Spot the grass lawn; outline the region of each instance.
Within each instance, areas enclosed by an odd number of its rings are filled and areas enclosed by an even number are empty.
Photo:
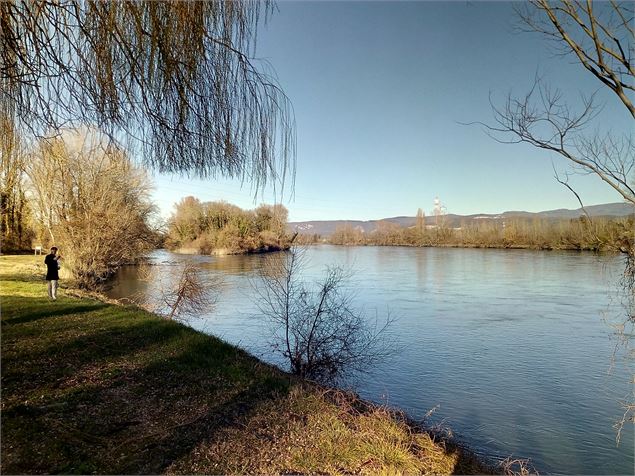
[[[449,444],[434,441],[427,433],[416,431],[395,413],[360,401],[353,396],[306,383],[261,362],[237,348],[212,337],[132,307],[113,305],[94,299],[72,297],[63,287],[56,302],[47,299],[42,256],[0,256],[2,428],[1,474],[32,473],[203,473],[207,474],[246,473],[318,473],[419,474],[483,473],[487,469],[465,452]]]

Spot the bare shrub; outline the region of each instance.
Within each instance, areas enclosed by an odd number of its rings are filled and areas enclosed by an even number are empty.
[[[211,283],[209,279],[205,277],[199,268],[188,262],[183,268],[176,286],[169,290],[163,293],[163,301],[170,313],[166,316],[170,319],[178,317],[182,318],[199,316],[211,308],[216,302],[217,296],[212,294],[212,290],[218,288],[218,282]]]
[[[539,474],[531,464],[529,459],[517,459],[510,457],[508,457],[499,464],[502,474],[509,476],[524,476],[537,475]]]
[[[328,267],[324,278],[312,287],[301,280],[301,274],[306,264],[306,250],[294,247],[290,251],[268,257],[260,273],[260,278],[254,285],[259,297],[259,309],[276,327],[277,342],[273,345],[289,362],[291,370],[296,375],[324,382],[337,380],[344,372],[364,372],[375,362],[388,356],[392,351],[385,337],[385,331],[392,321],[389,315],[380,325],[378,318],[372,324],[362,312],[354,307],[352,293],[346,290],[345,285],[351,273],[340,267]]]
[[[195,318],[212,311],[219,298],[223,283],[222,277],[210,275],[191,262],[182,265],[178,265],[176,270],[165,266],[143,266],[139,273],[139,279],[152,284],[153,288],[151,292],[140,294],[129,298],[132,302],[149,311],[169,319],[182,320],[186,321]]]
[[[613,358],[615,360],[621,347],[627,359],[632,360],[635,356],[635,347],[633,344],[633,335],[635,335],[635,253],[631,252],[626,254],[625,263],[625,269],[618,286],[618,296],[624,313],[622,322],[613,326],[617,338],[617,342]],[[621,418],[615,423],[614,427],[616,431],[616,444],[620,443],[624,426],[628,423],[635,425],[635,392],[630,392],[624,399],[619,402],[623,412]],[[631,373],[631,386],[635,389],[635,375]]]

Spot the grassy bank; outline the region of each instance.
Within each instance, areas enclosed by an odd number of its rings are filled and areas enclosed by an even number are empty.
[[[487,471],[473,457],[452,445],[445,444],[414,428],[393,412],[364,403],[353,396],[300,381],[215,338],[133,308],[72,296],[72,291],[62,289],[57,302],[48,301],[40,256],[0,256],[0,291],[2,307],[2,474],[23,473],[208,473],[318,473],[417,474],[483,473]]]

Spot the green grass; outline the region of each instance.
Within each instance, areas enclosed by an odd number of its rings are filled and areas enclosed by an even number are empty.
[[[60,289],[58,301],[48,301],[40,256],[0,256],[0,293],[2,308],[2,417],[1,474],[30,473],[209,473],[359,473],[376,474],[482,472],[486,469],[464,451],[435,441],[426,433],[416,431],[393,412],[358,401],[356,397],[310,385],[261,362],[237,348],[174,322],[165,320],[136,308],[109,304],[97,299],[71,297],[71,290]]]

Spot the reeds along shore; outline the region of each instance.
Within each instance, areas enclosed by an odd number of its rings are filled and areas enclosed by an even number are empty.
[[[634,247],[635,239],[635,220],[630,217],[615,219],[598,218],[591,220],[584,218],[573,220],[550,221],[546,220],[515,220],[502,223],[489,221],[452,228],[443,224],[431,226],[416,226],[405,228],[389,222],[379,222],[377,228],[369,233],[348,225],[338,227],[327,241],[332,244],[341,245],[367,245],[436,246],[545,249],[564,250],[617,251],[627,252]],[[318,235],[302,236],[302,241],[310,243],[322,241]]]

